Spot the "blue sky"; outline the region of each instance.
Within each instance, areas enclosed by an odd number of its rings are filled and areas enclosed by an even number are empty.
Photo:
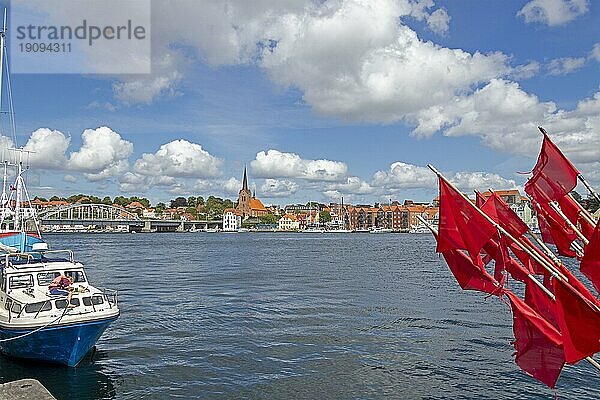
[[[12,74],[19,146],[36,150],[30,186],[33,193],[43,195],[86,192],[101,195],[142,195],[161,202],[179,195],[217,195],[235,198],[244,164],[263,202],[281,204],[311,200],[336,201],[343,195],[346,202],[369,202],[410,198],[429,201],[436,193],[435,181],[424,167],[432,162],[466,190],[522,186],[525,177],[514,172],[532,169],[541,138],[534,127],[542,124],[580,168],[596,184],[600,183],[598,168],[600,136],[600,79],[600,4],[583,0],[370,2],[356,0],[319,3],[295,1],[281,2],[222,2],[183,2],[175,9],[162,1],[153,1],[152,74],[141,75]],[[267,39],[275,43],[270,51],[256,44]],[[85,144],[81,134],[89,129]],[[186,165],[172,167],[181,159]]]

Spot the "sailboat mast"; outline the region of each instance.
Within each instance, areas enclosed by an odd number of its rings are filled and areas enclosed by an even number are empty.
[[[5,42],[5,38],[7,15],[7,11],[5,7],[4,12],[3,27],[1,32],[0,30],[0,112],[2,108],[2,90],[3,80],[4,62]],[[5,157],[5,152],[2,148],[2,154],[4,166],[3,187],[2,194],[0,199],[2,208],[6,207],[8,202],[8,197],[6,193],[7,167],[7,160],[3,157]]]
[[[6,7],[4,10],[3,27],[0,33],[0,111],[2,106],[2,91],[3,77],[4,65],[5,53],[4,55],[5,49],[5,38],[6,32],[7,16],[7,12]]]

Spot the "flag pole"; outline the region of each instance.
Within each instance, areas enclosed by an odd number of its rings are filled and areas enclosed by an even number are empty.
[[[530,273],[527,274],[528,278],[532,280],[536,285],[550,297],[553,298],[554,295],[553,295],[551,291],[547,288],[540,282]],[[419,219],[432,233],[435,236],[437,233],[436,229],[427,221],[421,216],[417,214],[417,219]]]
[[[574,203],[578,205],[579,209],[579,215],[581,215],[589,224],[593,226],[597,224],[596,223],[593,218],[592,214],[586,209],[575,199],[571,193],[568,193],[568,195]]]
[[[568,218],[563,212],[556,202],[552,201],[550,202],[549,203],[550,207],[560,216],[569,227],[569,228],[573,230],[579,238],[584,244],[584,245],[588,245],[589,241],[583,234]]]
[[[553,302],[557,302],[555,296],[540,282],[531,274],[528,274],[528,276],[532,282],[533,282],[542,289],[542,290]],[[430,221],[425,220],[422,216],[418,215],[417,217],[432,233],[435,236],[437,233],[436,229],[428,222]],[[584,359],[587,361],[593,366],[600,371],[600,364],[594,360],[591,356],[588,356]]]
[[[445,177],[432,165],[428,164],[428,168],[433,171],[436,175],[452,188],[482,216],[502,233],[519,246],[524,251],[533,258],[553,276],[559,280],[568,282],[568,278],[563,274],[555,269],[553,265],[549,264],[546,259],[545,259],[535,252],[531,250],[528,246],[524,246],[520,241],[516,240],[513,236],[481,210],[474,205],[471,200],[460,191]]]
[[[556,299],[553,293],[551,292],[540,282],[532,274],[528,274],[528,276],[531,280],[533,282],[540,287],[545,294],[554,302],[556,302]],[[431,232],[435,237],[437,233],[436,229],[424,218],[420,215],[417,215],[417,219],[423,223]],[[591,356],[588,356],[584,359],[587,361],[593,366],[600,371],[600,364],[594,360]]]
[[[528,231],[527,232],[542,249],[543,249],[547,256],[551,258],[553,262],[559,266],[560,266],[561,262],[558,258],[536,234],[528,227]],[[488,191],[490,191],[490,193],[494,193],[494,190],[488,187]],[[526,242],[525,245],[527,245]]]

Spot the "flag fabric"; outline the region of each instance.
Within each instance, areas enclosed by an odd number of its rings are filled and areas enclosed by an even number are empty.
[[[600,223],[598,223],[589,239],[589,243],[584,248],[584,255],[580,264],[580,270],[592,283],[595,287],[596,291],[600,293]]]
[[[556,316],[556,303],[543,289],[531,280],[526,282],[524,301],[528,305],[544,318],[557,329],[559,329]]]
[[[532,176],[525,185],[525,192],[538,202],[544,204],[550,201],[556,201],[566,195],[575,188],[579,172],[550,139],[544,131],[544,137],[540,153],[536,164],[532,172]]]
[[[566,362],[570,364],[574,364],[588,356],[592,355],[600,350],[600,312],[570,285],[564,281],[554,280],[556,303],[556,314],[557,320],[563,339]]]
[[[486,272],[482,265],[476,265],[462,250],[445,250],[442,254],[448,266],[462,289],[479,291],[491,294],[501,295],[501,286],[490,274]]]
[[[476,191],[476,198],[475,205],[479,208],[481,208],[486,201],[485,197],[480,193],[481,192]]]
[[[515,238],[518,238],[528,232],[529,228],[500,196],[496,193],[492,193],[490,197],[485,202],[481,207],[481,208],[491,219],[497,223],[511,235]]]
[[[474,205],[462,197],[462,195],[440,178],[439,182],[440,190],[440,212],[437,247],[436,252],[441,253],[447,250],[462,249],[467,250],[473,262],[477,262],[480,251],[486,243],[497,231],[493,224],[486,219]]]
[[[600,308],[600,302],[580,280],[567,268],[561,264],[560,271],[567,279],[570,285],[580,294],[590,302]],[[551,289],[554,293],[554,287],[551,287]]]
[[[510,248],[517,258],[523,265],[526,270],[530,273],[543,275],[548,274],[547,270],[537,261],[533,258],[524,250],[516,243],[509,243]],[[536,248],[530,240],[522,236],[521,242],[525,244],[530,248]],[[538,252],[536,253],[545,259],[544,254]],[[551,264],[552,260],[547,259]]]
[[[573,258],[576,257],[576,253],[570,248],[573,241],[577,239],[576,233],[569,227],[567,225],[560,215],[547,204],[538,204],[535,205],[538,212],[538,223],[544,242],[555,245],[560,255]]]
[[[594,225],[590,224],[587,219],[581,215],[585,212],[582,206],[574,200],[571,196],[567,195],[557,201],[560,207],[560,208],[567,218],[574,226],[578,227],[579,231],[589,240],[594,230]]]
[[[515,348],[515,361],[520,368],[528,374],[551,388],[554,388],[565,362],[565,355],[561,335],[555,328],[512,292],[505,292],[510,300],[513,313],[513,330],[515,338],[513,344]]]

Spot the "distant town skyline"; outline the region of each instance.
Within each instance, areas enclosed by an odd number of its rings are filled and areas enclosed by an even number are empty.
[[[510,1],[410,1],[404,0],[315,2],[311,1],[267,2],[184,2],[175,8],[167,1],[152,1],[152,36],[152,74],[131,75],[13,74],[11,83],[16,113],[17,145],[33,151],[28,177],[30,194],[48,197],[87,193],[99,196],[144,196],[155,204],[179,196],[210,194],[236,200],[245,164],[258,197],[266,204],[344,201],[369,204],[398,200],[432,201],[437,191],[436,178],[425,166],[433,163],[464,191],[521,187],[527,176],[516,173],[533,167],[542,138],[536,128],[540,124],[596,187],[600,187],[600,26],[600,4],[584,0]],[[12,145],[9,119],[0,117],[0,146]],[[41,8],[59,23],[64,14]]]

